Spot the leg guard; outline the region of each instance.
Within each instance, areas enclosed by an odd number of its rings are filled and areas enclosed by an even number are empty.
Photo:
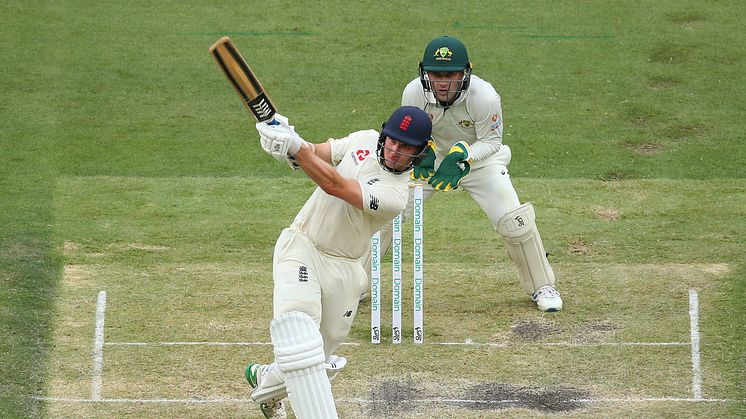
[[[251,364],[246,370],[246,377],[251,385],[252,381],[249,377],[251,373],[256,377],[255,386],[250,395],[253,400],[258,403],[265,403],[282,400],[288,396],[285,382],[285,378],[277,363],[267,365]],[[330,382],[334,380],[338,373],[346,366],[347,362],[346,358],[332,355],[323,364]],[[256,368],[262,369],[259,372],[249,370]]]
[[[523,290],[530,295],[543,286],[554,286],[555,278],[551,267],[548,262],[542,241],[536,226],[534,208],[530,203],[526,203],[508,212],[500,220],[497,227],[498,233],[504,238],[508,255],[517,266]]]
[[[284,375],[289,399],[296,415],[299,419],[314,418],[338,418],[329,380],[324,365],[325,358],[322,337],[317,326],[311,317],[302,312],[294,311],[277,316],[271,323],[270,328],[276,362]]]
[[[273,363],[268,365],[252,364],[246,369],[246,377],[250,384],[254,387],[249,396],[257,403],[267,403],[280,400],[287,397],[287,391],[285,387],[285,379],[277,364]],[[251,375],[255,376],[255,382],[252,382]]]

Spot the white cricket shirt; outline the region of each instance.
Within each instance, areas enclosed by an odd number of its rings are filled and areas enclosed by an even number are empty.
[[[359,259],[369,252],[371,236],[402,211],[406,205],[408,192],[409,171],[399,175],[384,170],[378,162],[376,152],[379,133],[373,130],[366,130],[352,133],[341,139],[330,139],[332,161],[336,169],[343,177],[358,180],[362,190],[363,209],[356,208],[339,198],[326,194],[321,188],[317,188],[297,215],[290,228],[302,232],[312,241],[318,250],[332,256],[354,259]]]

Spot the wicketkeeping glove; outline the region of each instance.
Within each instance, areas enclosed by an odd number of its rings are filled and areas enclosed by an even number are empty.
[[[446,191],[457,188],[461,180],[468,175],[470,171],[469,154],[469,145],[463,141],[459,141],[451,147],[448,155],[444,158],[435,174],[430,178],[428,182],[435,190]]]
[[[419,164],[414,166],[412,171],[410,174],[411,179],[418,180],[427,180],[435,173],[434,166],[436,160],[435,149],[435,144],[430,140],[426,148],[425,153],[425,157]]]

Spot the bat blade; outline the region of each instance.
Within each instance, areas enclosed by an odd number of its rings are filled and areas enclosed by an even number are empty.
[[[264,89],[261,83],[228,36],[224,36],[213,44],[209,49],[210,53],[239,96],[242,102],[246,107],[259,122],[272,120],[276,111],[276,107]]]

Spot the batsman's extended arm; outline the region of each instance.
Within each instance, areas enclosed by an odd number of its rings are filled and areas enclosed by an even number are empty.
[[[305,143],[295,156],[296,161],[311,179],[326,193],[341,199],[356,208],[363,209],[362,192],[360,185],[357,180],[349,179],[341,176],[331,164],[331,147],[329,143],[313,144]]]
[[[271,125],[260,122],[255,125],[260,135],[260,140],[264,149],[271,155],[280,161],[291,157],[321,189],[328,194],[339,198],[358,209],[362,209],[362,191],[359,183],[355,180],[343,177],[331,164],[331,146],[328,142],[320,144],[311,144],[300,137],[291,126],[282,123]]]

